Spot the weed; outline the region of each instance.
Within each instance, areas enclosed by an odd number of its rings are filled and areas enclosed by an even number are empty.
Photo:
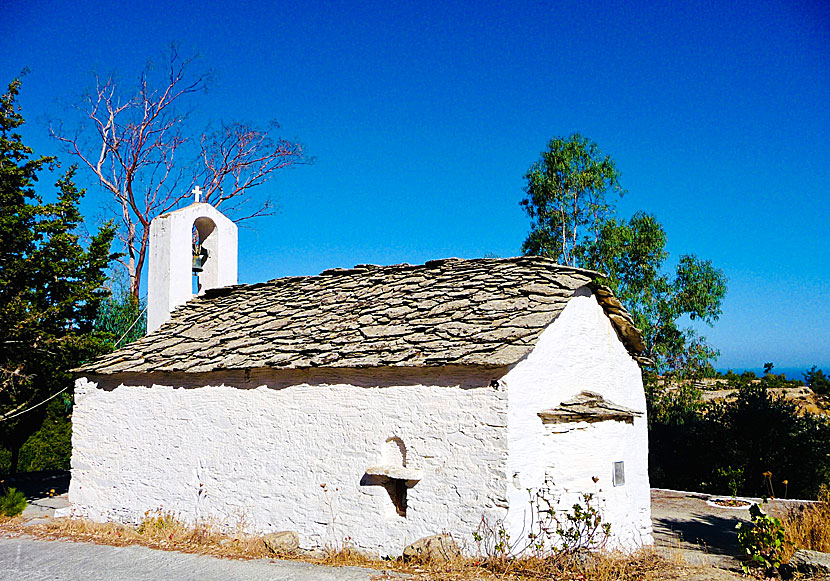
[[[596,501],[594,494],[586,493],[567,511],[560,510],[558,499],[552,491],[552,482],[537,491],[528,490],[530,497],[530,522],[526,527],[528,531],[525,538],[517,540],[511,544],[511,539],[502,522],[490,523],[484,516],[473,536],[479,555],[490,559],[505,560],[524,554],[530,554],[539,559],[563,559],[579,553],[604,549],[610,534],[612,524],[603,522],[602,515],[595,505]]]
[[[782,517],[782,521],[787,532],[788,537],[794,548],[798,548],[823,552],[830,552],[830,488],[826,484],[820,489],[818,502],[791,507]]]
[[[772,472],[766,470],[763,474],[765,490],[766,490],[766,496],[773,499],[775,498],[775,494],[772,479]]]
[[[770,574],[776,572],[782,563],[787,543],[785,530],[780,519],[767,515],[758,504],[753,504],[750,508],[751,523],[738,523],[736,527],[738,534],[738,543],[747,558],[742,565],[745,573],[749,573],[751,566],[762,567],[765,573]]]
[[[19,515],[25,510],[28,505],[24,494],[13,487],[9,487],[0,498],[0,512],[3,516],[12,517]]]

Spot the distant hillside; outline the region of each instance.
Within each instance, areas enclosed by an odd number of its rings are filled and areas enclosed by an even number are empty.
[[[769,392],[777,397],[783,397],[787,400],[794,402],[802,412],[824,415],[830,416],[830,395],[815,394],[810,388],[802,384],[779,388],[768,388]],[[735,400],[739,389],[730,388],[727,380],[718,378],[689,381],[681,380],[666,389],[670,392],[679,389],[680,385],[692,385],[701,390],[701,398],[703,402]],[[761,383],[759,378],[750,382],[754,384]]]

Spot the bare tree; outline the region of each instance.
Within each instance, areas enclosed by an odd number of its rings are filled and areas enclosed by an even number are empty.
[[[205,193],[205,201],[224,208],[235,221],[271,214],[274,202],[269,198],[254,199],[248,190],[265,183],[277,170],[305,161],[300,144],[273,137],[279,125],[272,123],[262,130],[243,123],[222,123],[219,128],[192,136],[187,133],[187,113],[180,108],[189,96],[205,92],[212,81],[209,73],[191,74],[193,59],[181,58],[174,46],[166,59],[161,79],[151,62],[143,71],[134,90],[128,95],[112,76],[103,79],[97,76],[95,85],[76,107],[82,121],[70,131],[61,123],[50,126],[52,136],[66,145],[67,151],[80,159],[109,194],[120,223],[118,234],[123,245],[122,263],[129,275],[131,296],[139,299],[141,278],[147,256],[150,223],[154,217],[177,208],[190,198],[190,188],[199,184]]]

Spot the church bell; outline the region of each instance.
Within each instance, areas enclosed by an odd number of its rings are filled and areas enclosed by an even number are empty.
[[[204,262],[208,256],[208,252],[207,249],[203,248],[201,244],[195,243],[192,246],[192,272],[195,274],[202,272]]]

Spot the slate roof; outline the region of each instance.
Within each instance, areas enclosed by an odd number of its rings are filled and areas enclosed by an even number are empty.
[[[643,349],[642,337],[626,311],[608,289],[595,283],[598,273],[564,266],[542,257],[522,257],[503,259],[449,259],[430,261],[423,265],[359,265],[352,269],[331,269],[317,276],[280,278],[265,283],[225,287],[208,291],[172,312],[171,320],[149,335],[125,347],[96,359],[75,371],[93,374],[160,372],[204,372],[235,369],[278,368],[469,365],[500,366],[515,363],[531,350],[543,330],[559,315],[576,289],[587,285],[593,290],[629,351],[636,357]]]

